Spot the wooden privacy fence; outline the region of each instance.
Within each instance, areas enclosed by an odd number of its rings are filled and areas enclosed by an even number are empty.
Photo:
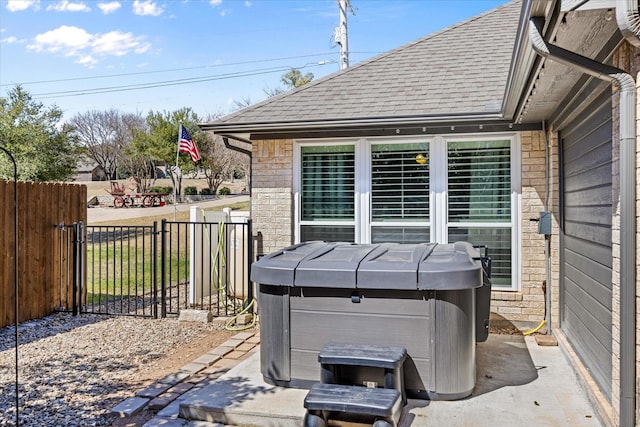
[[[2,256],[0,263],[0,327],[11,325],[15,323],[15,314],[14,245],[17,237],[18,247],[18,261],[19,307],[20,321],[42,317],[52,313],[58,307],[65,304],[72,295],[63,295],[61,282],[70,276],[71,263],[68,258],[67,248],[60,244],[60,225],[71,225],[80,221],[86,224],[87,216],[87,193],[86,186],[73,184],[18,182],[18,236],[14,235],[14,182],[0,180],[0,248]]]

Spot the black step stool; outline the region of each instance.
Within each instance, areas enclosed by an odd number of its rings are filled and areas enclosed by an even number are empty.
[[[407,355],[406,349],[401,347],[336,343],[329,343],[319,352],[318,359],[321,365],[321,383],[313,386],[305,398],[304,405],[307,410],[304,427],[325,427],[327,418],[362,416],[373,419],[375,427],[397,426],[406,400],[404,385],[403,365]],[[383,370],[383,388],[377,388],[377,382],[371,382],[374,388],[365,387],[358,384],[343,383],[350,378],[351,371],[360,368],[377,368]]]

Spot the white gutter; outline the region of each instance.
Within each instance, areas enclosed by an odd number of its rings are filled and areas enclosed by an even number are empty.
[[[626,40],[635,46],[640,47],[640,13],[638,0],[616,0],[616,18],[619,28]]]
[[[531,18],[529,25],[529,37],[534,51],[545,58],[550,58],[602,80],[619,84],[619,92],[620,182],[620,294],[620,403],[619,414],[621,427],[635,426],[635,406],[636,356],[635,352],[636,340],[636,246],[636,229],[635,225],[636,215],[635,204],[636,200],[635,157],[636,133],[635,135],[636,97],[635,81],[632,76],[620,69],[593,60],[546,42],[541,35],[537,25],[537,18]]]

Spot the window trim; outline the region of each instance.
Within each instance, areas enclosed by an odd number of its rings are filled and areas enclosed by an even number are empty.
[[[447,210],[448,193],[447,189],[448,165],[448,141],[475,142],[501,139],[510,140],[511,183],[511,221],[507,223],[478,223],[483,227],[494,225],[511,227],[512,269],[512,286],[494,286],[494,290],[507,291],[517,291],[521,290],[522,272],[522,227],[521,223],[522,211],[522,170],[521,163],[522,155],[520,134],[516,132],[503,133],[453,134],[395,137],[299,139],[293,140],[293,159],[292,188],[294,204],[294,243],[300,243],[301,225],[311,225],[310,221],[301,221],[301,146],[353,145],[355,158],[354,221],[322,222],[327,225],[354,225],[355,242],[366,243],[371,242],[371,194],[370,190],[371,172],[371,148],[373,144],[395,144],[423,142],[429,143],[430,153],[429,159],[430,177],[429,201],[431,208],[428,224],[416,223],[401,224],[407,226],[430,226],[431,242],[448,242],[448,229],[457,225],[475,226],[475,223],[448,223]],[[395,225],[390,222],[383,225]]]

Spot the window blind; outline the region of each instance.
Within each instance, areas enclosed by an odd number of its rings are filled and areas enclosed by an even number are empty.
[[[301,220],[306,221],[325,221],[346,220],[353,221],[355,212],[354,207],[355,159],[354,146],[316,146],[302,147],[301,154],[302,165],[301,180]]]
[[[510,141],[505,141],[459,142],[448,143],[448,222],[511,222],[511,177],[510,154]]]
[[[428,162],[429,150],[428,143],[417,143],[415,144],[372,144],[371,179],[371,216],[373,222],[422,221],[429,221],[429,166]]]

